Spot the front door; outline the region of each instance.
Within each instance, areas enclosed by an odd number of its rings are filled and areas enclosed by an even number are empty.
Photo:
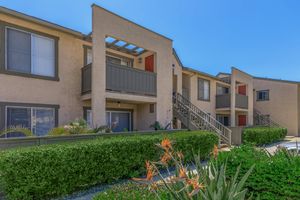
[[[239,115],[238,118],[238,126],[246,126],[247,122],[246,123],[247,118],[246,115]]]
[[[108,125],[114,133],[115,132],[122,132],[131,131],[131,112],[127,111],[107,111],[106,114],[106,120]]]
[[[238,94],[242,95],[246,95],[246,85],[240,85],[242,86],[238,86]]]
[[[145,58],[145,70],[150,72],[154,72],[154,55],[151,55]]]

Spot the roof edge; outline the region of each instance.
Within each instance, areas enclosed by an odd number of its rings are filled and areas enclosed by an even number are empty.
[[[101,9],[107,12],[116,16],[117,17],[121,18],[121,19],[131,23],[145,30],[149,31],[153,33],[170,41],[174,41],[172,39],[168,38],[168,37],[154,31],[139,24],[137,24],[137,23],[130,20],[111,11],[98,5],[94,3],[90,6],[92,7],[96,7]]]
[[[82,39],[86,37],[86,35],[80,32],[63,26],[50,22],[46,20],[29,15],[21,12],[17,11],[1,6],[0,7],[0,13],[2,13],[24,20],[40,25],[45,26],[49,28],[64,32],[75,36],[78,37],[82,38]]]
[[[252,78],[262,80],[272,81],[281,82],[295,84],[300,84],[300,81],[285,80],[281,79],[277,79],[264,77],[255,77],[255,76]]]
[[[221,82],[225,84],[229,84],[220,78],[210,74],[203,72],[202,72],[198,70],[196,70],[192,68],[187,67],[183,67],[183,71],[184,70],[196,73],[200,75],[208,77]]]

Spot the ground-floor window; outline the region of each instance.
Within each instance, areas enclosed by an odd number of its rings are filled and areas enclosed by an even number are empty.
[[[230,116],[229,115],[225,115],[217,114],[216,117],[217,121],[218,121],[224,125],[225,126],[230,126]]]
[[[129,111],[106,111],[106,122],[113,132],[121,132],[132,131],[131,118],[132,113]]]
[[[21,127],[30,129],[34,135],[41,136],[43,136],[47,134],[51,129],[55,127],[55,108],[37,107],[14,106],[13,106],[6,106],[5,111],[6,122],[5,123],[6,128],[17,127]]]

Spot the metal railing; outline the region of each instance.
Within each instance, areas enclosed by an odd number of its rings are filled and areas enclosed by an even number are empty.
[[[216,108],[230,108],[231,106],[231,94],[224,94],[220,95],[216,95]],[[235,106],[237,108],[248,109],[248,96],[244,95],[236,94],[235,97],[236,101]]]
[[[181,94],[177,93],[173,93],[173,106],[174,114],[190,129],[198,129],[211,131],[216,133],[219,137],[221,141],[229,145],[231,145],[231,130],[222,124],[213,117],[207,113],[203,111],[191,103],[188,99],[184,98]]]
[[[277,127],[281,127],[277,122],[273,121],[273,119],[268,115],[264,115],[259,111],[256,109],[255,108],[253,113],[254,121],[254,125],[256,126],[260,126]]]

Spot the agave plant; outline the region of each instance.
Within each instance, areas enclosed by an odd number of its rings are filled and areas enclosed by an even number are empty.
[[[229,179],[226,175],[226,162],[221,164],[217,164],[218,149],[216,145],[212,153],[213,159],[205,164],[201,163],[200,155],[195,156],[193,165],[189,166],[183,164],[183,154],[179,152],[175,152],[172,147],[172,142],[167,139],[164,139],[159,146],[163,149],[164,153],[159,162],[151,162],[147,161],[147,176],[144,180],[140,179],[135,179],[133,180],[148,182],[151,189],[156,195],[158,199],[166,199],[161,197],[160,194],[165,193],[169,194],[167,199],[182,200],[189,199],[198,200],[242,200],[246,199],[247,189],[244,188],[245,182],[252,171],[254,167],[253,165],[244,176],[238,182],[238,175],[241,167],[237,168],[235,176]],[[176,166],[176,173],[165,178],[158,170],[162,167],[159,165],[167,166],[167,170],[170,163]],[[159,181],[154,181],[153,179],[154,175],[158,175]],[[251,197],[247,199],[251,199]]]

